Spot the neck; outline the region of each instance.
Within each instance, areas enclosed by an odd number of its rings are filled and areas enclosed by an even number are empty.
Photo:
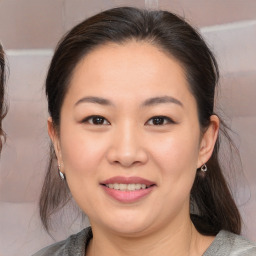
[[[87,253],[88,256],[99,256],[97,255],[106,256],[138,256],[145,255],[149,256],[162,255],[166,255],[166,252],[170,252],[171,255],[182,256],[187,256],[202,255],[213,239],[212,237],[209,241],[202,241],[203,236],[200,235],[194,227],[190,219],[178,225],[168,225],[160,229],[160,231],[156,231],[141,236],[137,235],[132,237],[118,234],[102,229],[98,229],[92,225],[94,237],[90,243]]]

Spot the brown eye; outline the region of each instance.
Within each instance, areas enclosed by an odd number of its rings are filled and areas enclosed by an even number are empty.
[[[101,116],[90,116],[88,117],[81,122],[86,123],[88,123],[94,125],[109,125],[110,123],[109,124],[108,120]]]
[[[164,124],[165,119],[162,117],[155,117],[157,118],[153,118],[152,121],[153,125],[160,125]]]
[[[174,121],[168,117],[162,116],[155,116],[148,120],[146,124],[149,125],[155,125],[153,126],[164,125],[174,123]]]

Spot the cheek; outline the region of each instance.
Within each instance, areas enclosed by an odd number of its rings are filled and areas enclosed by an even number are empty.
[[[191,165],[195,164],[196,165],[199,152],[199,137],[196,133],[188,134],[184,132],[179,132],[168,135],[165,135],[156,137],[152,136],[150,140],[151,148],[151,153],[158,162],[163,164],[169,164],[170,167],[174,166],[178,167],[179,166],[181,167],[187,165]]]
[[[101,160],[104,156],[105,149],[108,142],[108,138],[104,137],[99,137],[99,135],[91,133],[86,135],[80,128],[76,130],[71,133],[67,128],[64,132],[64,129],[61,138],[61,147],[62,157],[66,175],[68,176],[77,177],[82,180],[85,175],[87,177],[95,173],[98,167]],[[67,136],[67,134],[72,134],[72,136]]]
[[[151,139],[151,157],[154,161],[154,163],[161,172],[160,181],[161,184],[165,184],[166,194],[170,193],[170,189],[175,193],[178,198],[180,197],[179,193],[184,192],[188,195],[194,181],[195,176],[197,167],[197,163],[199,151],[199,133],[193,133],[194,135],[193,137],[189,132],[186,136],[186,132],[177,132],[175,134],[154,140]]]
[[[102,158],[104,157],[106,146],[108,142],[98,135],[92,134],[86,136],[84,132],[78,130],[70,132],[72,130],[64,129],[61,138],[61,149],[64,168],[65,173],[69,188],[73,197],[82,210],[88,214],[90,213],[90,209],[94,209],[95,205],[95,195],[97,198],[99,191],[94,189],[98,187],[100,169],[102,169]],[[73,134],[73,136],[67,136],[67,134]],[[92,191],[94,191],[94,196],[92,196]]]

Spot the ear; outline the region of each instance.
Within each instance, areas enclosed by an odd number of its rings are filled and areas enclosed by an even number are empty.
[[[57,133],[56,129],[53,124],[52,118],[50,116],[47,121],[48,131],[49,136],[53,144],[56,155],[57,156],[58,164],[60,164],[62,163],[62,159],[60,145],[59,137]]]
[[[200,144],[199,154],[197,168],[199,168],[209,160],[211,156],[214,149],[215,144],[218,136],[220,121],[218,117],[216,115],[212,115],[210,118],[210,124],[207,129],[202,136]]]

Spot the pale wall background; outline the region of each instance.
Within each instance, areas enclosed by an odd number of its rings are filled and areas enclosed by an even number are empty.
[[[191,23],[200,28],[203,34],[215,53],[220,64],[222,78],[221,83],[220,105],[226,113],[233,130],[240,135],[235,138],[240,149],[245,173],[244,178],[240,178],[235,192],[244,220],[243,234],[252,240],[256,241],[256,128],[256,34],[256,0],[185,0],[135,1],[93,0],[0,0],[0,39],[6,49],[9,62],[10,72],[8,83],[8,90],[10,106],[8,115],[4,121],[4,127],[8,138],[1,157],[0,168],[0,256],[22,256],[29,255],[53,241],[44,231],[39,220],[37,203],[46,167],[48,151],[48,138],[46,130],[46,123],[47,115],[46,104],[42,88],[44,83],[47,68],[57,41],[65,32],[82,19],[102,10],[115,6],[126,5],[144,7],[146,2],[154,2],[155,6],[173,11],[186,17]],[[78,220],[73,223],[67,213],[63,220],[69,224],[67,228],[62,225],[57,226],[53,234],[57,240],[65,237],[81,228],[81,224]]]

